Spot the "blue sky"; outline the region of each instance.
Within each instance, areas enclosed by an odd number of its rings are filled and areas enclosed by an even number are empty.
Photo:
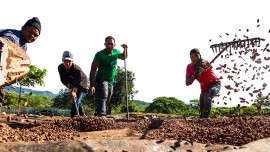
[[[129,47],[129,57],[127,60],[127,69],[135,72],[135,88],[139,91],[135,99],[150,102],[155,98],[161,96],[175,97],[186,102],[192,99],[198,99],[200,92],[199,84],[196,82],[191,86],[185,86],[185,79],[186,65],[190,62],[189,51],[195,47],[200,49],[204,58],[211,60],[215,55],[209,47],[214,43],[218,43],[232,40],[235,33],[241,35],[246,33],[237,29],[249,29],[248,36],[253,37],[261,36],[266,39],[269,37],[268,30],[270,29],[269,10],[267,1],[260,0],[254,1],[248,0],[244,1],[240,0],[236,1],[230,0],[206,0],[202,1],[198,0],[183,1],[175,0],[138,0],[134,1],[120,0],[108,1],[110,0],[83,0],[73,1],[69,0],[43,1],[26,0],[22,1],[18,0],[1,1],[1,11],[6,13],[1,13],[1,29],[9,28],[20,29],[24,22],[36,15],[42,23],[42,29],[41,34],[35,43],[29,44],[27,53],[31,59],[32,64],[40,68],[45,68],[49,71],[45,79],[46,85],[42,87],[38,86],[34,89],[41,90],[47,90],[57,93],[60,89],[65,87],[61,84],[58,73],[57,67],[61,62],[61,58],[63,51],[70,50],[74,55],[74,62],[80,66],[88,76],[92,60],[96,52],[104,48],[104,38],[109,35],[115,36],[117,48],[121,50],[120,44],[127,43]],[[244,91],[243,93],[231,94],[232,98],[239,99],[239,95],[248,97]],[[220,62],[230,62],[230,60],[218,60],[213,64],[214,68],[218,66]],[[228,101],[228,105],[234,105],[239,103],[235,101],[233,102]],[[221,91],[221,95],[228,93],[223,87]],[[260,20],[260,28],[256,27],[258,17]],[[221,97],[215,99],[220,101],[220,105],[224,105]],[[119,66],[124,66],[124,62],[119,60]],[[226,80],[222,80],[223,85],[229,82]],[[231,33],[226,38],[226,33]],[[218,71],[215,72],[219,75]]]

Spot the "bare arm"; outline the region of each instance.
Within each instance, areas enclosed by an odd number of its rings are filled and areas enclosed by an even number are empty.
[[[187,86],[191,85],[194,81],[195,79],[193,75],[190,77],[186,77],[186,86]]]
[[[96,71],[99,65],[99,63],[95,61],[93,61],[91,66],[90,77],[90,85],[89,94],[92,95],[95,93],[95,79]]]
[[[195,68],[190,66],[192,65],[188,65],[186,69],[186,81],[185,79],[186,86],[189,86],[190,85],[194,82],[196,74],[196,69],[194,72],[193,68]]]
[[[90,87],[94,87],[95,83],[95,77],[96,71],[99,65],[99,63],[95,61],[93,61],[91,66],[90,77]]]
[[[124,60],[128,57],[128,49],[127,51],[128,46],[125,44],[120,45],[124,48],[124,49],[123,53],[118,57],[119,59]]]

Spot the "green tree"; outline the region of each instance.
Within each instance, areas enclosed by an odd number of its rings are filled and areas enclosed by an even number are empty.
[[[30,86],[34,87],[36,85],[44,86],[45,85],[44,81],[44,77],[47,75],[47,71],[48,70],[44,69],[43,70],[38,68],[33,65],[31,65],[29,66],[30,70],[29,74],[27,76],[20,80],[20,85],[29,87]]]
[[[47,70],[45,69],[42,70],[38,68],[33,65],[30,65],[29,67],[30,69],[29,74],[18,82],[20,86],[20,90],[18,104],[18,108],[19,106],[20,101],[21,103],[21,88],[22,86],[26,86],[28,87],[30,86],[35,87],[33,86],[38,85],[42,86],[45,85],[44,80],[44,78],[47,74]]]
[[[15,93],[5,92],[5,96],[4,103],[6,105],[15,106],[16,105],[19,98],[17,93]]]
[[[130,101],[129,104],[129,112],[139,112],[139,108],[137,106],[134,102]],[[126,106],[124,103],[121,107],[121,112],[123,113],[127,111]]]
[[[22,96],[25,100],[26,103],[27,101],[27,105],[31,107],[43,107],[41,108],[45,107],[48,101],[51,100],[50,97],[46,96],[36,95],[27,95],[29,94]]]
[[[70,93],[69,89],[65,88],[67,89],[62,89],[57,93],[56,97],[52,99],[52,107],[58,108],[61,109],[69,109],[71,108],[71,104]]]
[[[112,97],[110,101],[107,105],[107,113],[110,114],[111,114],[112,108],[115,108],[123,103],[125,103],[125,98],[126,94],[125,87],[125,69],[118,66],[117,69],[113,91],[113,93]],[[128,94],[128,100],[134,99],[133,98],[138,91],[136,90],[135,89],[134,81],[135,79],[135,73],[134,73],[131,71],[127,70],[127,76]]]
[[[50,97],[46,96],[38,95],[31,95],[24,93],[26,94],[23,94],[20,98],[20,100],[23,102],[20,102],[20,106],[24,105],[25,103],[26,102],[27,102],[26,106],[35,107],[45,107],[46,103],[50,100]],[[17,104],[18,99],[19,101],[19,95],[17,93],[7,92],[6,92],[4,103],[5,105],[16,106]]]
[[[182,101],[177,99],[178,98],[172,97],[157,97],[159,98],[155,98],[153,103],[152,103],[147,107],[146,108],[146,112],[152,113],[156,113],[173,114],[178,113],[182,110],[186,110],[187,109],[187,105]]]

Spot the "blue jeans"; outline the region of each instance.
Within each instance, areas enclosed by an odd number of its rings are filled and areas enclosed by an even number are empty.
[[[97,115],[100,116],[106,116],[106,105],[110,102],[112,94],[113,94],[113,85],[111,84],[107,81],[101,78],[98,78],[97,81],[97,86],[98,98],[97,111]]]
[[[80,116],[84,116],[85,115],[83,107],[81,100],[85,94],[84,92],[78,90],[76,94],[77,94],[76,104],[78,109],[79,114]],[[77,113],[77,112],[74,101],[72,101],[72,106],[70,114],[72,118],[73,117],[78,114]]]
[[[208,118],[210,115],[213,98],[219,93],[221,87],[220,83],[213,83],[215,84],[211,84],[206,91],[202,91],[200,97],[200,118]]]

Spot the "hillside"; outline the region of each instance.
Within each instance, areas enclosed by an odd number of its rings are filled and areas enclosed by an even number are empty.
[[[42,96],[48,96],[52,98],[56,96],[57,95],[49,91],[40,91],[34,90],[27,88],[23,88],[22,86],[22,92],[24,93],[28,93],[32,92],[32,94]],[[7,86],[6,88],[5,86],[5,91],[16,93],[20,94],[19,93],[20,88],[18,87],[13,88],[9,86]]]
[[[133,103],[136,104],[139,109],[144,111],[147,106],[151,104],[152,103],[143,102],[145,101],[136,100],[132,100]]]

